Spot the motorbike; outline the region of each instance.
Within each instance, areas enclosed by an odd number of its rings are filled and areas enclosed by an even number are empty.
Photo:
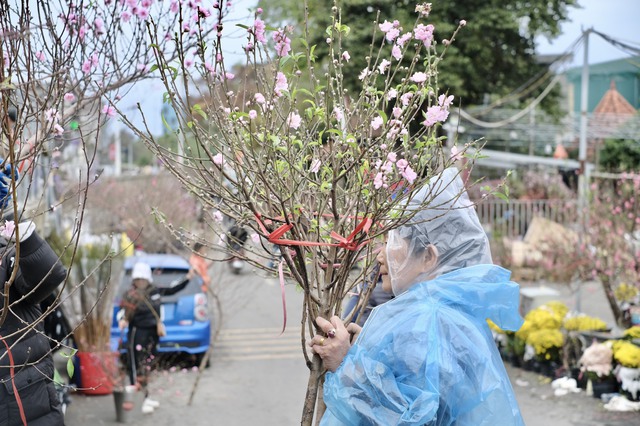
[[[244,246],[248,237],[248,232],[242,227],[234,224],[234,225],[230,227],[227,233],[227,241],[228,247],[231,253],[231,257],[229,259],[229,266],[233,274],[240,274],[244,268],[246,262],[243,260],[244,254]]]

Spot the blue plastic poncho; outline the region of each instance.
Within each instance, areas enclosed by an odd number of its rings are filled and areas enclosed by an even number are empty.
[[[523,321],[519,314],[519,286],[510,281],[510,272],[492,264],[488,239],[468,198],[458,170],[450,167],[436,176],[409,198],[403,208],[407,220],[402,226],[389,232],[384,258],[391,289],[397,298],[373,310],[358,338],[335,373],[327,373],[324,388],[324,398],[327,408],[321,425],[519,425],[523,424],[510,382],[487,323],[487,317],[505,330],[518,330]]]
[[[433,280],[416,284],[399,296],[374,310],[358,338],[335,373],[327,373],[324,388],[324,400],[328,408],[320,425],[524,425],[511,385],[486,320],[490,319],[503,329],[516,331],[523,322],[518,313],[519,286],[509,281],[510,272],[495,265],[476,265],[444,274]]]

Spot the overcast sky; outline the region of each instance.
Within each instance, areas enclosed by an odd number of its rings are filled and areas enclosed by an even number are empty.
[[[542,37],[538,39],[538,53],[560,54],[569,49],[573,42],[581,36],[582,31],[590,28],[640,49],[640,0],[579,0],[580,9],[570,8],[570,22],[564,23],[562,27],[562,35],[550,42]],[[631,56],[629,54],[611,45],[596,35],[590,35],[589,40],[589,63],[593,64]],[[583,65],[583,52],[582,47],[573,58],[573,65]]]
[[[542,37],[538,39],[538,54],[561,54],[567,51],[570,47],[581,35],[583,30],[591,28],[640,49],[640,27],[638,22],[640,18],[640,0],[580,0],[581,9],[570,8],[570,21],[562,25],[563,34],[553,41],[549,41]],[[257,4],[257,0],[235,0],[233,12],[228,16],[225,31],[228,36],[225,55],[226,61],[243,61],[242,46],[246,41],[246,31],[235,27],[236,23],[250,23],[253,15],[248,11]],[[589,41],[589,64],[628,57],[630,54],[610,45],[598,36],[591,34]],[[159,116],[163,89],[159,83],[150,83],[156,86],[152,92],[146,87],[135,88],[127,98],[139,100],[144,98],[143,109],[151,115]],[[581,46],[575,53],[571,65],[580,66],[583,62],[583,50]],[[163,129],[161,121],[158,116],[158,120],[152,120],[152,132],[161,133]],[[150,97],[148,93],[158,93],[157,99]],[[152,113],[155,108],[158,112]]]

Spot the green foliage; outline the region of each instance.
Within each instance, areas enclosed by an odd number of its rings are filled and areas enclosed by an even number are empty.
[[[627,172],[640,170],[640,140],[630,140],[610,139],[605,141],[600,153],[599,165],[603,167],[606,171],[615,172]]]
[[[60,356],[67,359],[66,366],[67,373],[69,378],[73,377],[75,370],[75,366],[73,360],[78,350],[74,348],[70,348],[68,353],[61,351],[58,352]],[[56,378],[56,383],[63,384],[61,380],[59,382]],[[59,375],[55,369],[54,371],[54,375]]]

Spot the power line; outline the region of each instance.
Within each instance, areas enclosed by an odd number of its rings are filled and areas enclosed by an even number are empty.
[[[581,46],[584,40],[584,33],[582,35],[569,45],[569,46],[563,53],[559,55],[543,70],[539,72],[519,87],[509,94],[494,101],[490,104],[476,112],[476,116],[481,116],[489,112],[495,108],[506,103],[520,99],[527,95],[542,85],[543,82],[553,75],[551,69],[554,65],[563,63],[572,56],[577,49]]]
[[[602,33],[595,30],[591,31],[599,36],[610,44],[620,49],[621,50],[634,55],[640,55],[640,48],[635,47],[623,42],[616,39],[608,35]]]
[[[459,109],[460,116],[475,125],[486,128],[499,128],[516,121],[523,117],[532,110],[548,95],[555,85],[559,82],[563,75],[557,74],[550,83],[537,98],[536,98],[523,109],[509,118],[496,122],[489,122],[477,119],[462,109]]]

